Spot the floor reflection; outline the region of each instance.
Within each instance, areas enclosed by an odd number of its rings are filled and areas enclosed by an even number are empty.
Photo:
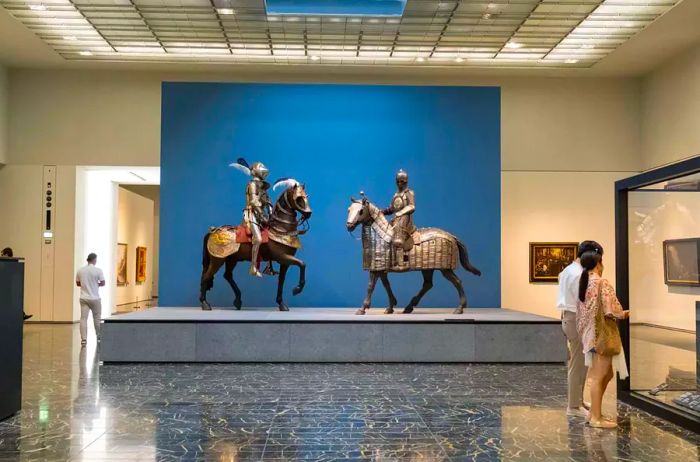
[[[224,364],[98,365],[93,343],[81,350],[76,326],[54,325],[29,325],[25,329],[24,406],[22,413],[0,424],[0,460],[214,460],[218,461],[277,460],[476,461],[598,461],[629,460],[650,461],[698,460],[699,437],[608,398],[604,412],[618,415],[620,429],[613,431],[591,429],[565,415],[565,368],[560,365],[418,365]]]

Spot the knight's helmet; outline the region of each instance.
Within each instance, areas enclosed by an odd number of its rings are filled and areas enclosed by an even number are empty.
[[[250,168],[251,174],[254,177],[261,180],[265,180],[269,172],[269,170],[265,167],[263,163],[259,162],[255,162]]]
[[[400,169],[396,174],[396,180],[397,184],[407,185],[408,183],[408,176],[407,172],[402,169]]]

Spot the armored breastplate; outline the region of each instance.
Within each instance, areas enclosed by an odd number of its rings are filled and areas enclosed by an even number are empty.
[[[409,205],[409,202],[405,196],[405,192],[398,192],[393,196],[392,201],[392,208],[394,211],[398,211],[402,209],[406,206]]]

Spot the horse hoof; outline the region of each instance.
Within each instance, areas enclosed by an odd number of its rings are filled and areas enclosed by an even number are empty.
[[[458,308],[453,311],[453,314],[463,314],[464,310],[463,308]]]
[[[236,310],[240,310],[242,306],[242,303],[240,299],[234,300],[234,303],[233,303]]]
[[[292,294],[295,296],[301,293],[303,289],[303,287],[302,286],[298,286],[293,289]]]
[[[284,312],[290,311],[287,305],[283,303],[282,303],[280,304],[279,305],[279,311]]]
[[[407,307],[403,310],[402,314],[409,314],[413,312],[413,307]]]
[[[364,309],[358,309],[355,314],[358,315],[365,315],[365,313],[366,313]]]
[[[204,302],[201,302],[201,309],[205,311],[211,311],[212,309],[211,305],[206,301],[202,301]]]
[[[394,313],[394,309],[391,307],[385,309],[384,314],[392,314]]]

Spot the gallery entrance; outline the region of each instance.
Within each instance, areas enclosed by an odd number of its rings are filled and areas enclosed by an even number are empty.
[[[93,252],[98,255],[97,266],[103,270],[106,283],[100,290],[103,318],[115,313],[126,312],[147,308],[156,304],[158,292],[158,246],[160,167],[96,167],[82,166],[76,169],[76,201],[75,270],[83,266],[87,254]],[[75,301],[79,297],[76,288]]]

